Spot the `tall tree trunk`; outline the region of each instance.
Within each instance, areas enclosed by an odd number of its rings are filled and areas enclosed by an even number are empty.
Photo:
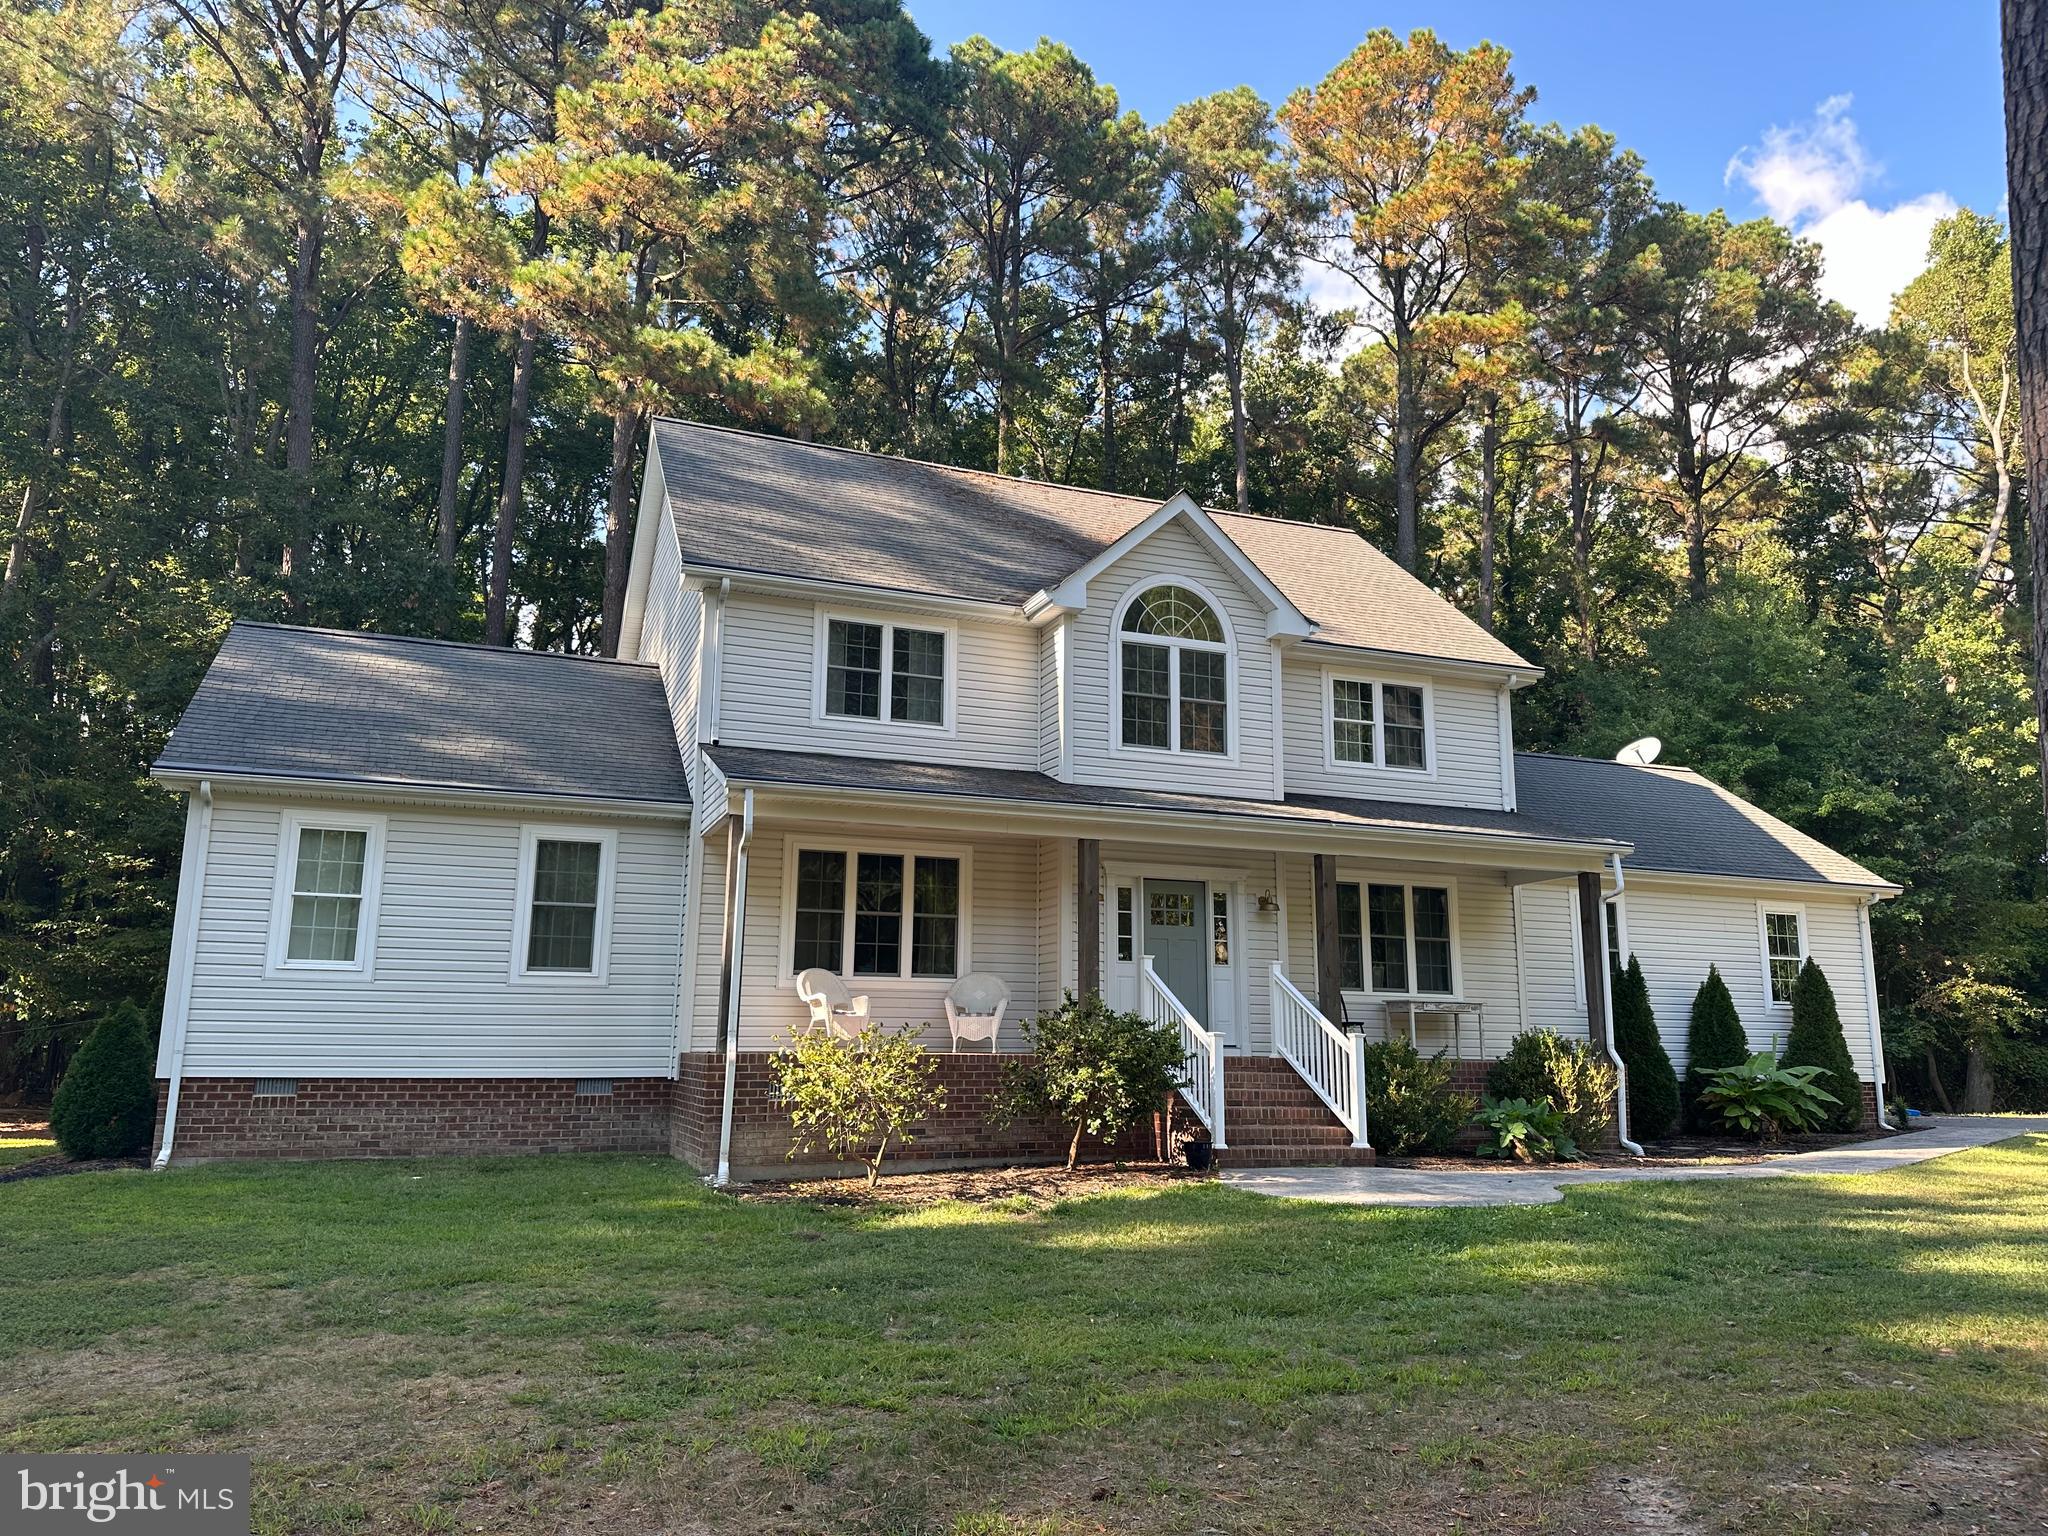
[[[1591,478],[1587,472],[1583,438],[1574,437],[1568,450],[1568,509],[1570,528],[1570,546],[1575,605],[1580,628],[1580,652],[1587,659],[1592,659],[1597,652],[1596,637],[1597,596],[1592,569],[1594,525]]]
[[[1241,342],[1226,339],[1224,365],[1231,417],[1234,465],[1235,505],[1240,513],[1249,513],[1248,454],[1246,413],[1244,404]]]
[[[508,410],[504,468],[493,532],[492,551],[486,597],[486,644],[500,646],[512,643],[508,630],[509,575],[523,493],[524,460],[530,419],[532,384],[538,337],[538,324],[531,316],[522,322],[518,335]]]
[[[305,609],[304,587],[314,511],[313,442],[319,336],[318,288],[324,241],[324,215],[316,205],[300,214],[296,228],[294,260],[290,283],[290,353],[285,450],[285,470],[291,498],[281,569],[291,612],[302,615]]]
[[[472,326],[468,316],[457,316],[451,348],[444,411],[444,439],[437,511],[437,557],[445,568],[454,568],[458,538],[457,502],[462,455],[463,420]]]
[[[1119,488],[1119,469],[1115,411],[1116,401],[1115,354],[1113,318],[1105,311],[1098,329],[1098,368],[1100,403],[1102,419],[1102,489],[1114,492]]]
[[[1396,398],[1394,456],[1397,525],[1396,532],[1396,558],[1401,567],[1413,574],[1419,570],[1417,451],[1420,402],[1411,342],[1403,328],[1396,334]]]
[[[601,637],[601,653],[609,658],[617,656],[622,635],[623,611],[629,573],[634,493],[633,467],[642,414],[637,405],[621,405],[613,415],[612,457],[607,508]]]
[[[1500,427],[1500,404],[1498,396],[1488,395],[1484,403],[1480,440],[1478,622],[1490,634],[1495,628],[1498,471],[1501,436]]]
[[[1694,603],[1703,603],[1708,595],[1707,541],[1707,523],[1703,500],[1696,496],[1688,496],[1683,519],[1687,558],[1687,595]]]
[[[2001,23],[2008,164],[2008,197],[2016,326],[2016,356],[2020,380],[2020,434],[2032,488],[2048,486],[2048,0],[2001,0]],[[2048,519],[2037,514],[2028,519],[2032,623],[2031,658],[2044,807],[2048,807],[2048,536]]]
[[[0,598],[13,596],[28,564],[31,532],[46,490],[45,476],[52,474],[63,455],[67,435],[69,390],[74,370],[82,301],[79,276],[74,272],[68,276],[66,300],[61,324],[59,366],[52,394],[42,458],[31,466],[24,489],[4,574],[0,581]]]

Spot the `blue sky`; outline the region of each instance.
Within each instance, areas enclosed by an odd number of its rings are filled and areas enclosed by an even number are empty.
[[[1572,125],[1595,121],[1642,154],[1663,195],[1745,216],[1769,212],[1822,243],[1835,292],[1868,319],[1879,318],[1890,291],[1916,270],[1929,225],[1956,204],[1997,212],[2005,195],[1996,0],[1774,0],[1726,0],[1711,7],[1647,0],[1609,9],[1526,3],[1341,4],[1310,0],[1228,5],[1207,0],[908,0],[913,16],[940,49],[978,31],[1007,48],[1029,48],[1042,33],[1068,43],[1147,120],[1158,121],[1179,101],[1246,82],[1276,104],[1294,87],[1317,80],[1374,26],[1431,27],[1455,46],[1490,38],[1512,50],[1518,78],[1540,92],[1534,115]]]

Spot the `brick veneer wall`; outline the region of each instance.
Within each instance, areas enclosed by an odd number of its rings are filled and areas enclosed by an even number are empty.
[[[251,1079],[185,1078],[181,1089],[174,1155],[178,1162],[230,1157],[345,1158],[447,1154],[486,1155],[549,1152],[668,1152],[674,1085],[665,1078],[614,1078],[610,1095],[578,1095],[576,1078],[514,1079],[299,1078],[291,1096],[256,1096]],[[160,1146],[168,1084],[159,1079],[154,1146]]]

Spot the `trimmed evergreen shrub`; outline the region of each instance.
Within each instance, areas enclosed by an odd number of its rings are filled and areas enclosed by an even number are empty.
[[[1709,974],[1697,992],[1691,1011],[1688,1036],[1688,1065],[1681,1094],[1687,1125],[1697,1131],[1711,1130],[1718,1122],[1718,1116],[1701,1111],[1700,1096],[1707,1083],[1706,1073],[1746,1063],[1750,1055],[1749,1045],[1730,992],[1716,967],[1710,966]]]
[[[1486,1095],[1494,1100],[1547,1100],[1563,1115],[1573,1140],[1581,1147],[1599,1147],[1612,1123],[1617,1076],[1611,1064],[1587,1043],[1566,1040],[1549,1030],[1525,1030],[1514,1038],[1504,1056],[1488,1070]]]
[[[1793,1022],[1780,1067],[1813,1066],[1822,1069],[1816,1083],[1839,1101],[1829,1107],[1819,1130],[1853,1132],[1862,1123],[1863,1107],[1859,1080],[1843,1032],[1832,988],[1818,965],[1809,958],[1802,966],[1794,984],[1792,998]]]
[[[1473,1099],[1452,1088],[1453,1066],[1441,1052],[1425,1058],[1405,1038],[1366,1043],[1363,1054],[1367,1088],[1368,1139],[1378,1153],[1390,1156],[1447,1152],[1473,1112]]]
[[[145,1151],[154,1123],[155,1095],[150,1034],[144,1014],[132,1001],[122,1001],[103,1018],[73,1058],[54,1095],[51,1119],[52,1133],[65,1155],[78,1160],[124,1157]]]
[[[1632,954],[1625,970],[1617,969],[1613,980],[1614,1044],[1627,1069],[1627,1096],[1631,1138],[1645,1142],[1665,1138],[1675,1126],[1681,1109],[1677,1076],[1659,1035],[1646,981],[1638,962]]]

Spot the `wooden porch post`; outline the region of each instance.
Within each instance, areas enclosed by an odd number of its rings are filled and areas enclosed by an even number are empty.
[[[1343,1022],[1342,970],[1338,936],[1336,862],[1333,855],[1317,853],[1313,857],[1317,1005],[1327,1019],[1335,1023]]]
[[[1577,875],[1582,971],[1584,976],[1589,1038],[1593,1045],[1604,1053],[1608,1040],[1609,1022],[1607,1017],[1605,977],[1608,963],[1601,881],[1598,872],[1582,871]]]
[[[1076,841],[1077,857],[1076,895],[1078,959],[1078,994],[1083,999],[1101,991],[1102,928],[1100,840],[1082,837]]]

